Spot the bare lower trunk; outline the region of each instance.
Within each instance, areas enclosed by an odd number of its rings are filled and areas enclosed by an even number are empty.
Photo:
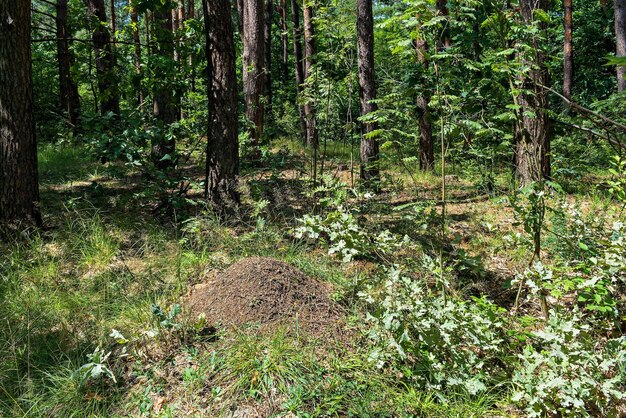
[[[303,52],[302,42],[303,34],[300,24],[300,20],[299,13],[300,9],[296,0],[291,0],[291,15],[293,28],[294,48],[295,73],[297,100],[300,119],[300,129],[302,141],[305,145],[307,141],[306,126],[306,120],[304,108],[302,104],[303,85],[305,81],[304,73]]]
[[[264,62],[265,58],[264,21],[264,0],[243,0],[243,80],[244,98],[246,109],[246,116],[252,125],[249,132],[253,147],[258,146],[263,132],[264,114],[264,108],[261,99],[265,85]]]
[[[0,227],[15,227],[22,223],[33,225],[42,225],[39,205],[37,155],[33,109],[33,102],[30,35],[31,15],[31,2],[27,0],[0,0]]]
[[[432,124],[429,106],[430,98],[430,93],[427,87],[423,81],[421,87],[416,99],[416,105],[419,128],[419,162],[420,170],[427,170],[432,171],[434,168],[434,145]],[[424,71],[427,72],[429,67],[429,61],[428,56],[429,48],[427,43],[420,35],[415,43],[415,49],[418,61],[421,65]],[[422,81],[426,78],[422,76]]]
[[[57,58],[59,67],[60,97],[61,107],[68,116],[68,119],[73,131],[76,132],[80,122],[80,101],[77,84],[74,81],[71,74],[71,67],[73,63],[73,56],[69,47],[68,11],[67,13],[68,0],[57,0],[56,9]]]
[[[419,164],[420,170],[427,171],[432,171],[434,168],[434,143],[432,129],[432,124],[430,112],[428,106],[429,101],[427,96],[419,95],[416,100],[416,104],[420,134],[419,135]]]
[[[357,23],[358,45],[358,54],[360,105],[361,117],[366,116],[377,110],[377,106],[374,102],[376,95],[375,65],[374,56],[374,40],[373,23],[372,0],[357,0]],[[378,181],[380,176],[379,165],[379,144],[374,132],[377,128],[377,124],[373,122],[361,122],[362,135],[360,152],[361,156],[361,164],[360,177],[363,182],[372,184]]]
[[[515,153],[516,175],[521,185],[525,186],[535,181],[550,177],[550,142],[548,124],[548,119],[546,111],[548,103],[546,90],[539,86],[549,84],[548,75],[544,62],[544,56],[535,42],[536,51],[528,56],[520,57],[522,61],[527,61],[533,65],[533,69],[529,71],[527,75],[520,80],[522,93],[518,97],[518,105],[521,107],[516,125],[516,149]],[[532,23],[535,9],[547,10],[547,0],[521,0],[521,11],[524,21],[528,24]]]
[[[621,57],[626,57],[626,0],[615,0],[615,23],[616,45],[616,56]],[[622,92],[626,90],[626,66],[617,66],[617,83],[618,91]]]
[[[304,69],[304,76],[305,82],[310,88],[314,86],[315,82],[312,72],[314,57],[316,53],[315,38],[315,34],[313,22],[313,10],[312,6],[308,5],[303,8],[304,38],[305,46]],[[316,112],[312,97],[307,97],[304,106],[304,112],[305,116],[307,144],[315,149],[318,147],[318,139],[316,121]]]
[[[177,108],[172,86],[171,74],[163,74],[161,79],[157,80],[154,87],[153,96],[153,112],[155,117],[160,123],[161,133],[153,140],[152,147],[152,155],[153,161],[158,168],[165,169],[174,166],[175,150],[175,141],[167,136],[165,132],[171,124],[177,121],[179,112]],[[156,46],[157,50],[155,52],[161,60],[172,62],[174,57],[174,51],[172,25],[172,14],[166,2],[166,5],[162,6],[154,13]]]
[[[237,189],[237,181],[239,162],[238,149],[237,102],[237,89],[235,48],[233,38],[233,31],[228,0],[203,0],[205,20],[208,86],[208,132],[205,193],[207,199],[221,209],[226,205],[239,202],[239,195]]]

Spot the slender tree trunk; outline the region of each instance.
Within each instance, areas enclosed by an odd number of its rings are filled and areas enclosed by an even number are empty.
[[[261,100],[265,85],[265,61],[264,18],[264,0],[243,0],[243,21],[244,25],[243,34],[243,86],[246,111],[246,117],[252,124],[250,135],[253,147],[258,147],[263,132],[264,114],[264,107]]]
[[[188,57],[188,64],[191,69],[190,80],[190,89],[193,93],[196,88],[196,84],[195,80],[196,76],[194,65],[194,56],[192,52]],[[195,0],[188,0],[186,11],[186,20],[190,20],[195,19]]]
[[[117,68],[117,54],[116,50],[117,46],[117,42],[116,33],[117,27],[116,23],[117,19],[116,10],[116,0],[110,0],[110,11],[109,15],[110,19],[109,21],[110,37],[110,44],[112,64],[112,68]],[[118,83],[120,78],[117,78]]]
[[[426,86],[422,83],[421,89],[417,95],[416,100],[416,105],[419,128],[419,165],[421,170],[434,170],[434,142],[433,137],[431,116],[429,108],[430,94]],[[428,51],[429,50],[427,42],[419,36],[415,44],[416,52],[419,63],[422,65],[424,72],[428,71],[429,66]],[[426,78],[422,76],[422,81]]]
[[[162,132],[158,137],[153,140],[152,149],[152,157],[156,166],[161,169],[165,169],[174,166],[175,143],[173,139],[166,138],[164,131],[168,129],[169,125],[177,121],[179,113],[176,104],[176,99],[172,87],[172,74],[166,70],[162,75],[162,79],[156,80],[153,93],[153,111],[156,118],[160,123]],[[155,52],[163,62],[170,62],[173,66],[174,51],[174,47],[172,27],[172,15],[169,2],[164,5],[154,12],[156,48]]]
[[[61,108],[67,113],[69,122],[74,132],[78,129],[80,121],[80,101],[77,84],[73,80],[71,73],[71,68],[73,61],[73,56],[70,50],[68,38],[69,38],[68,17],[67,13],[68,0],[57,0],[56,7],[56,23],[57,45],[57,56],[59,68],[60,96]]]
[[[186,19],[188,20],[195,19],[195,0],[188,0],[186,8]]]
[[[241,37],[243,38],[244,26],[244,22],[243,24],[244,18],[244,1],[247,1],[245,0],[236,0],[236,2],[234,3],[238,13],[238,18],[237,20],[239,32]]]
[[[616,45],[616,56],[621,57],[626,57],[626,0],[615,0],[615,23]],[[617,81],[618,91],[622,92],[626,90],[626,66],[617,66]]]
[[[571,98],[574,74],[573,55],[573,0],[563,0],[564,16],[564,50],[563,83],[563,96],[570,100]],[[564,105],[567,111],[569,110],[569,106],[566,102]]]
[[[315,35],[313,21],[313,9],[311,5],[307,4],[303,9],[304,37],[305,46],[304,69],[304,76],[305,82],[310,90],[313,89],[315,82],[312,72],[316,51],[315,40]],[[306,132],[307,144],[315,149],[318,147],[318,139],[316,121],[316,112],[312,97],[307,97],[305,101],[304,108],[306,127]]]
[[[291,14],[293,30],[294,47],[295,76],[297,97],[296,100],[298,107],[300,118],[300,131],[303,144],[306,144],[307,140],[306,119],[304,108],[302,104],[303,98],[303,87],[305,80],[304,72],[303,51],[302,42],[303,36],[303,32],[300,24],[299,7],[296,0],[291,0]]]
[[[374,57],[374,40],[372,0],[357,0],[357,19],[358,53],[360,108],[362,118],[377,110],[377,105],[373,102],[376,98],[375,64]],[[372,184],[380,178],[379,163],[379,147],[378,140],[372,135],[377,128],[377,124],[372,122],[361,122],[362,135],[360,152],[361,156],[360,178],[367,184]]]
[[[120,110],[119,101],[119,93],[117,83],[117,78],[115,72],[114,58],[110,40],[110,34],[107,25],[111,23],[107,21],[105,5],[103,0],[88,0],[89,13],[93,20],[94,27],[92,38],[94,47],[96,70],[98,82],[100,109],[101,114],[105,115],[110,112],[119,117]]]
[[[531,56],[525,55],[520,57],[522,61],[532,62],[533,68],[520,80],[522,92],[518,97],[518,105],[521,107],[516,125],[516,150],[515,157],[517,177],[521,185],[525,186],[535,181],[550,177],[550,144],[548,120],[546,111],[548,103],[546,90],[538,86],[549,84],[548,74],[544,62],[544,55],[535,41],[534,50]],[[522,17],[527,24],[532,24],[534,11],[539,8],[547,12],[548,0],[522,0],[520,5]]]
[[[110,0],[110,24],[109,22],[111,32],[111,36],[113,40],[115,40],[116,26],[116,13],[115,0]]]
[[[273,91],[272,90],[272,37],[273,15],[273,11],[274,7],[273,0],[266,0],[265,15],[264,30],[265,44],[264,48],[265,52],[265,63],[264,71],[265,85],[264,92],[266,99],[266,107],[265,112],[267,115],[268,119],[271,118],[272,112]]]
[[[231,16],[228,0],[203,0],[205,20],[208,86],[208,133],[205,192],[206,198],[218,207],[222,208],[226,205],[232,203],[239,204],[239,195],[237,189],[237,179],[239,167],[238,143],[237,106],[237,92],[236,63]]]
[[[289,50],[288,34],[287,17],[287,7],[286,0],[281,0],[280,13],[281,11],[281,20],[280,20],[282,35],[281,33],[282,51],[282,55],[281,72],[283,77],[283,81],[288,81],[288,72]]]
[[[440,41],[446,49],[452,46],[452,41],[450,35],[450,30],[448,26],[449,24],[449,15],[448,0],[437,0],[436,5],[439,14],[445,18],[444,27],[440,37]]]
[[[134,49],[133,52],[133,58],[135,69],[135,78],[133,84],[135,87],[137,92],[138,106],[143,107],[145,99],[143,89],[141,83],[141,48],[138,15],[136,6],[133,4],[130,9],[130,13],[132,28]]]
[[[23,223],[34,225],[42,225],[39,205],[37,155],[33,109],[31,46],[31,0],[0,0],[0,226],[12,229]]]
[[[183,55],[182,42],[178,40],[180,36],[178,32],[182,30],[185,18],[184,7],[184,0],[173,0],[174,9],[172,9],[172,27],[174,46],[174,59],[177,69],[176,74],[184,74],[184,67],[183,63],[185,59]],[[184,92],[180,85],[177,85],[175,98],[177,113],[177,119],[179,120],[185,117],[185,113],[182,108],[182,99]]]

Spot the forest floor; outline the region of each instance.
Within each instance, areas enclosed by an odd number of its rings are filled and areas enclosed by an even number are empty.
[[[235,219],[224,221],[206,211],[197,193],[184,195],[185,205],[173,205],[167,214],[154,201],[160,192],[135,171],[118,164],[102,165],[92,161],[87,151],[80,148],[43,148],[40,158],[42,204],[47,230],[1,247],[0,265],[3,324],[0,331],[0,416],[48,417],[117,416],[219,416],[242,417],[293,416],[519,416],[505,391],[473,396],[459,393],[446,399],[398,383],[397,372],[379,367],[369,360],[368,325],[359,291],[385,268],[374,260],[343,261],[306,241],[293,238],[297,218],[314,211],[315,199],[307,193],[302,173],[276,155],[273,170],[247,170],[244,174],[244,206]],[[458,284],[453,291],[463,297],[484,295],[506,309],[511,309],[516,293],[509,281],[526,268],[533,252],[513,240],[522,229],[514,225],[514,213],[503,198],[484,195],[467,179],[449,176],[445,251],[455,255]],[[443,209],[437,201],[441,180],[431,176],[410,177],[398,170],[378,196],[356,201],[366,222],[415,239],[428,252],[439,251],[441,232],[428,226],[425,220]],[[567,199],[579,201],[586,213],[604,217],[608,199],[601,192],[572,195]],[[349,162],[335,160],[325,170],[350,184]],[[526,303],[521,310],[536,315],[540,307]],[[562,245],[556,237],[547,237],[546,247]],[[193,182],[201,171],[191,167],[187,176]]]

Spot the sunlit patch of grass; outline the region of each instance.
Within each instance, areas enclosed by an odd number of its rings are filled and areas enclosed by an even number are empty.
[[[99,163],[94,161],[89,151],[86,147],[62,146],[55,144],[43,144],[38,147],[39,172],[41,180],[44,184],[55,183],[84,179],[90,174],[98,169]]]

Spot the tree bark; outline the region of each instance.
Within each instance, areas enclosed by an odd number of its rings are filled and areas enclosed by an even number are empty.
[[[563,96],[567,98],[568,100],[571,99],[574,74],[573,55],[573,0],[563,0],[564,16],[564,55],[563,78]],[[565,109],[568,110],[570,106],[566,103],[564,103]]]
[[[243,85],[246,117],[253,124],[249,132],[253,148],[258,146],[263,132],[264,112],[264,107],[261,101],[265,85],[265,76],[264,71],[265,67],[264,12],[264,0],[243,0]]]
[[[429,109],[430,95],[426,86],[422,83],[423,85],[417,88],[419,89],[416,99],[416,105],[419,128],[419,164],[420,170],[434,170],[434,144],[430,111]],[[429,66],[428,53],[429,48],[427,42],[418,35],[418,39],[416,39],[415,48],[418,60],[424,71],[428,71]],[[425,76],[420,78],[424,80]]]
[[[188,0],[186,8],[186,20],[195,19],[195,0]]]
[[[161,125],[161,134],[153,140],[152,149],[152,158],[157,168],[162,169],[171,168],[174,164],[175,140],[166,138],[165,131],[171,124],[177,121],[179,113],[177,108],[172,86],[173,82],[171,69],[165,68],[162,75],[161,79],[155,81],[153,96],[153,111],[154,115]],[[166,66],[174,66],[174,47],[173,38],[171,4],[167,3],[154,12],[156,48],[155,52]]]
[[[137,9],[135,4],[131,4],[130,14],[132,27],[133,41],[134,46],[133,55],[135,70],[135,76],[134,85],[137,91],[138,106],[143,107],[145,99],[143,89],[141,83],[141,47],[139,29],[139,25]]]
[[[303,86],[305,81],[303,57],[303,49],[302,45],[303,33],[300,23],[299,13],[300,9],[296,0],[291,0],[291,16],[293,29],[294,47],[295,78],[296,82],[296,91],[297,95],[296,100],[298,107],[300,119],[300,131],[303,144],[307,144],[306,118],[304,108],[302,104],[303,98]]]
[[[522,93],[517,98],[520,108],[516,126],[516,149],[515,153],[516,175],[518,180],[522,186],[550,177],[550,142],[547,109],[548,102],[546,90],[540,86],[548,86],[549,82],[547,69],[544,64],[544,55],[536,41],[531,56],[519,51],[521,61],[532,63],[532,69],[528,71],[528,75],[520,79]],[[520,4],[521,15],[526,24],[532,24],[534,10],[539,9],[547,11],[548,5],[548,0],[522,0]]]
[[[237,92],[236,63],[231,16],[228,0],[203,0],[203,5],[205,16],[205,21],[208,86],[208,132],[205,193],[207,199],[220,208],[230,203],[239,204],[239,195],[237,189],[237,178],[239,170],[237,110]]]
[[[0,226],[12,229],[24,224],[41,226],[42,222],[39,207],[38,173],[33,104],[31,46],[31,0],[0,0]]]
[[[236,0],[234,4],[237,11],[238,17],[237,21],[238,25],[238,29],[241,37],[243,38],[244,26],[243,22],[244,8],[244,0]]]
[[[272,37],[273,15],[273,9],[274,7],[273,0],[266,0],[264,30],[265,44],[264,49],[265,53],[264,64],[264,73],[265,85],[264,92],[266,99],[266,107],[265,112],[268,118],[271,118],[272,112],[272,103],[273,99],[272,84]]]
[[[280,22],[281,26],[282,58],[281,68],[281,72],[283,77],[283,81],[288,81],[288,72],[289,50],[288,36],[287,15],[287,7],[286,0],[281,0],[280,10],[281,16]]]
[[[194,55],[192,52],[188,57],[188,64],[191,69],[190,82],[190,89],[193,93],[196,87],[196,75],[194,65]],[[186,11],[186,20],[195,19],[195,0],[188,0]]]
[[[71,74],[71,67],[73,63],[73,55],[69,48],[69,39],[68,16],[67,12],[68,0],[57,0],[56,7],[56,24],[57,46],[57,55],[59,70],[59,85],[61,107],[68,116],[68,121],[72,127],[73,133],[77,131],[80,121],[80,99],[77,85],[74,81]]]
[[[116,13],[115,0],[110,0],[110,25],[111,35],[112,39],[115,39],[116,25]]]
[[[615,0],[615,24],[616,46],[616,56],[621,57],[626,57],[626,0]],[[618,92],[622,92],[626,90],[626,66],[617,66],[617,82]]]
[[[373,102],[376,98],[375,64],[374,57],[374,38],[373,21],[372,0],[357,0],[357,19],[358,55],[360,104],[361,118],[366,116],[377,110],[377,105]],[[360,178],[367,184],[371,184],[379,180],[380,175],[379,166],[379,147],[378,140],[371,135],[377,128],[377,123],[361,121],[362,136],[360,152],[361,156]]]
[[[110,112],[119,117],[120,110],[119,99],[119,93],[117,85],[117,78],[115,72],[114,58],[110,40],[110,34],[107,26],[108,24],[104,0],[88,0],[88,5],[89,13],[93,20],[94,28],[92,36],[94,48],[96,69],[98,84],[100,107],[101,114],[105,115]]]
[[[452,41],[450,35],[450,31],[448,26],[449,24],[449,15],[448,0],[437,0],[436,7],[440,15],[446,19],[443,29],[441,33],[439,42],[446,48],[452,47]]]
[[[315,34],[313,22],[313,9],[311,5],[306,4],[303,9],[304,37],[305,48],[304,61],[304,80],[311,91],[315,83],[312,71],[314,61],[314,57],[316,53]],[[304,109],[306,128],[306,134],[307,144],[315,149],[318,149],[318,139],[316,121],[316,112],[312,97],[307,97],[304,104]]]

